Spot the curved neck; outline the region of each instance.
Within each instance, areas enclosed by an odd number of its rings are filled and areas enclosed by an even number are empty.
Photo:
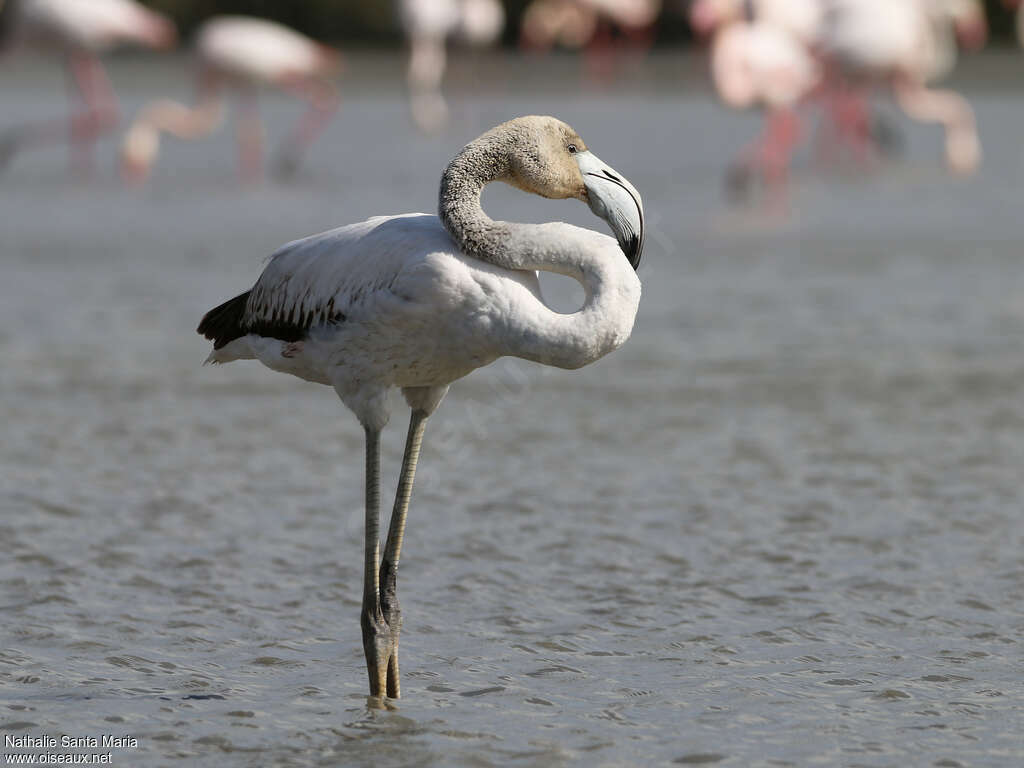
[[[631,331],[640,298],[640,281],[613,238],[563,223],[529,224],[493,220],[482,210],[481,197],[484,186],[493,181],[512,181],[508,146],[499,134],[487,134],[464,148],[442,174],[438,215],[451,237],[464,253],[503,269],[522,271],[546,271],[571,277],[582,285],[586,294],[582,309],[567,315],[553,311],[536,295],[506,314],[505,346],[508,354],[544,364],[575,369],[598,359],[624,343]]]
[[[630,336],[639,303],[641,289],[639,280],[613,239],[566,225],[549,225],[548,238],[565,246],[569,259],[578,258],[576,269],[563,268],[556,271],[574,278],[585,290],[583,306],[572,314],[563,314],[550,309],[539,295],[529,295],[507,316],[505,342],[508,354],[535,362],[567,369],[576,369],[593,362],[621,346]],[[598,248],[588,256],[585,250]]]
[[[481,198],[483,188],[492,181],[508,180],[511,175],[508,145],[492,138],[492,134],[486,134],[462,149],[451,162],[442,175],[439,197],[439,217],[445,228],[462,251],[469,255],[507,269],[539,269],[522,265],[516,255],[508,252],[506,245],[512,227],[509,223],[492,221],[482,209]]]
[[[137,124],[145,125],[159,132],[165,132],[181,139],[194,139],[204,137],[218,128],[224,119],[223,101],[218,94],[210,91],[203,93],[196,106],[191,107],[169,100],[158,101],[146,107],[139,116]]]
[[[493,220],[483,211],[481,197],[485,185],[495,181],[504,181],[515,186],[509,157],[513,139],[506,134],[492,131],[466,146],[451,162],[442,176],[439,199],[439,218],[450,235],[464,253],[504,269],[554,272],[579,278],[582,254],[575,253],[563,243],[546,236],[545,229],[552,225],[528,224]]]

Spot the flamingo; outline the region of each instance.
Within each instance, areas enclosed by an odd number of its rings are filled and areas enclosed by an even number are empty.
[[[341,58],[338,52],[280,24],[261,19],[237,16],[224,16],[211,18],[198,29],[196,41],[198,103],[190,107],[166,99],[153,102],[142,108],[123,140],[121,152],[122,175],[128,182],[139,182],[147,178],[158,155],[161,132],[166,132],[182,139],[197,139],[208,135],[220,127],[224,120],[223,93],[227,87],[238,93],[240,116],[237,135],[239,145],[242,180],[253,181],[262,177],[262,127],[255,104],[255,86],[262,85],[277,87],[309,103],[306,113],[281,146],[276,165],[279,176],[289,176],[298,168],[302,155],[322,132],[339,107],[339,96],[331,79],[341,67]]]
[[[693,27],[704,34],[716,29],[711,46],[711,73],[718,95],[726,105],[736,109],[746,109],[757,106],[765,110],[765,126],[761,138],[744,152],[729,174],[729,189],[734,193],[745,191],[752,172],[759,171],[776,196],[784,184],[792,153],[800,137],[801,127],[796,109],[817,88],[822,76],[821,69],[806,43],[780,23],[760,19],[738,20],[734,6],[720,0],[703,0],[691,7]],[[747,16],[753,9],[746,8]]]
[[[831,8],[823,28],[822,49],[853,89],[880,82],[890,85],[901,109],[913,119],[943,124],[946,133],[945,152],[947,166],[956,174],[969,174],[976,170],[981,160],[981,148],[973,110],[965,98],[953,91],[930,88],[929,83],[946,75],[956,61],[956,42],[952,37],[952,27],[964,44],[977,45],[984,41],[985,21],[983,11],[976,0],[831,0]],[[866,115],[853,123],[860,124],[859,133],[867,133]]]
[[[760,171],[775,195],[784,187],[793,151],[801,136],[802,128],[796,109],[817,87],[822,77],[820,67],[803,44],[774,25],[758,22],[737,22],[729,25],[716,36],[712,50],[712,71],[717,90],[724,103],[737,109],[758,105],[766,111],[764,134],[745,154],[730,175],[730,185],[736,192],[746,185],[752,170]]]
[[[622,345],[630,335],[642,291],[636,273],[644,241],[643,207],[635,187],[591,153],[574,129],[552,117],[529,116],[503,123],[465,146],[449,164],[441,179],[438,215],[414,214],[378,217],[290,243],[276,252],[253,288],[206,313],[197,330],[215,344],[207,362],[257,359],[271,369],[331,386],[364,427],[366,444],[364,582],[361,625],[372,702],[400,696],[398,645],[402,621],[397,595],[397,571],[414,477],[427,419],[441,402],[452,382],[506,355],[573,370],[596,360]],[[497,180],[547,198],[584,200],[594,213],[606,220],[617,239],[563,223],[527,224],[491,220],[479,202],[484,185]],[[412,412],[393,512],[381,558],[379,535],[379,440],[389,417],[387,392],[400,387]],[[580,311],[566,315],[550,309],[542,300],[536,269],[573,277],[584,286],[586,298]]]
[[[66,142],[72,146],[72,166],[82,173],[87,173],[92,169],[95,144],[101,136],[114,130],[119,122],[118,100],[98,55],[122,44],[134,44],[157,49],[172,48],[176,40],[176,30],[171,21],[131,0],[5,0],[0,3],[0,51],[17,47],[31,47],[63,56],[69,75],[69,82],[77,92],[84,109],[58,121],[22,125],[8,130],[0,136],[0,170],[4,167],[18,151],[34,146]]]
[[[828,117],[826,138],[833,141],[826,141],[819,135],[817,156],[822,159],[830,155],[833,142],[836,138],[849,138],[860,155],[866,153],[868,144],[876,137],[881,145],[891,145],[896,137],[891,128],[883,123],[878,124],[878,136],[862,135],[861,129],[867,126],[869,110],[866,93],[861,89],[848,88],[845,80],[830,72],[827,60],[820,55],[821,39],[826,15],[829,11],[829,0],[697,0],[691,8],[691,24],[697,33],[703,35],[727,23],[744,21],[768,24],[786,33],[803,45],[821,70],[820,82],[814,93],[806,96],[823,102]]]
[[[727,23],[746,20],[762,22],[779,28],[809,46],[817,44],[825,12],[825,0],[697,0],[691,7],[691,25],[698,34],[704,35]]]
[[[608,76],[612,62],[610,58],[601,54],[607,53],[611,39],[611,27],[617,27],[633,42],[647,49],[653,38],[653,26],[662,8],[662,0],[532,0],[524,11],[522,20],[521,45],[526,48],[545,51],[557,45],[574,49],[587,47],[590,54],[589,60],[596,76]]]
[[[505,11],[499,0],[401,0],[399,11],[400,19],[409,42],[410,50],[407,72],[411,112],[414,123],[422,132],[431,133],[440,129],[448,120],[448,107],[441,90],[441,85],[447,64],[446,41],[454,37],[474,47],[483,47],[491,44],[499,38],[505,25]]]

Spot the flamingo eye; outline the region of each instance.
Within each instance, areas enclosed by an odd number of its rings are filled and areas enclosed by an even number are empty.
[[[567,147],[568,152],[571,154],[576,154],[578,151],[578,147],[574,144],[569,144]]]

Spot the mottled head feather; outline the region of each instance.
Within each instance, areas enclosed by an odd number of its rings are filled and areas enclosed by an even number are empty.
[[[571,127],[557,118],[546,116],[524,116],[498,125],[464,147],[451,162],[442,177],[439,204],[439,216],[449,231],[468,253],[479,254],[497,246],[505,231],[485,217],[480,207],[480,196],[484,185],[494,181],[502,181],[525,191],[553,199],[586,199],[586,190],[578,163],[574,159],[574,153],[586,151],[586,144]]]

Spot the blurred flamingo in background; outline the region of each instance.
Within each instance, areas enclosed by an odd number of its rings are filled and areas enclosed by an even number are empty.
[[[452,38],[475,47],[491,45],[499,39],[505,24],[505,12],[500,0],[401,0],[399,8],[400,20],[409,43],[409,60],[407,74],[412,119],[416,126],[425,133],[437,132],[448,120],[448,109],[441,87],[447,64],[447,41]]]
[[[614,64],[612,57],[613,29],[617,30],[634,46],[646,50],[653,41],[655,23],[663,6],[661,0],[532,0],[524,11],[521,27],[520,46],[532,50],[547,51],[556,46],[574,49],[586,48],[589,68],[598,77],[608,77]]]
[[[161,133],[165,132],[181,139],[198,139],[213,133],[224,121],[224,91],[231,88],[238,96],[237,136],[240,153],[240,176],[246,182],[262,178],[263,162],[263,130],[256,103],[256,86],[265,85],[280,89],[307,102],[308,110],[281,146],[276,164],[277,175],[286,176],[295,173],[305,151],[321,133],[337,110],[340,100],[332,79],[342,67],[340,53],[280,24],[250,17],[225,16],[212,18],[201,26],[196,37],[197,77],[197,102],[192,108],[166,99],[153,102],[143,107],[124,138],[121,154],[123,179],[136,183],[147,178],[158,154]]]
[[[844,88],[850,96],[836,113],[842,115],[838,128],[862,143],[870,131],[865,94],[872,85],[883,84],[891,88],[901,109],[914,120],[942,123],[946,131],[945,154],[948,167],[955,173],[968,174],[977,169],[981,159],[981,148],[973,110],[965,98],[952,91],[929,88],[929,84],[949,73],[956,62],[958,39],[964,47],[973,48],[983,44],[987,35],[987,26],[982,6],[975,0],[831,0],[822,30],[821,51],[829,59],[831,92],[841,94]]]
[[[72,166],[83,175],[92,170],[95,144],[100,137],[116,128],[120,118],[117,98],[98,55],[122,44],[134,44],[157,49],[169,49],[176,43],[176,31],[172,21],[130,0],[0,0],[0,49],[28,47],[63,56],[72,84],[83,104],[83,109],[64,119],[23,125],[9,129],[0,136],[0,170],[4,167],[18,151],[29,147],[68,142],[72,146]]]
[[[761,108],[765,109],[765,124],[761,137],[743,152],[729,173],[729,191],[735,195],[746,194],[753,174],[759,174],[769,189],[772,201],[778,202],[786,183],[792,154],[802,132],[797,107],[813,93],[821,80],[822,72],[807,43],[780,23],[746,19],[751,15],[749,7],[734,13],[734,6],[726,0],[702,0],[691,6],[691,21],[695,30],[703,34],[713,34],[711,46],[711,74],[718,95],[727,106],[737,109]]]
[[[696,0],[691,4],[690,19],[692,28],[700,35],[706,35],[715,29],[731,22],[744,21],[765,23],[778,28],[809,46],[814,46],[818,42],[828,0]]]

